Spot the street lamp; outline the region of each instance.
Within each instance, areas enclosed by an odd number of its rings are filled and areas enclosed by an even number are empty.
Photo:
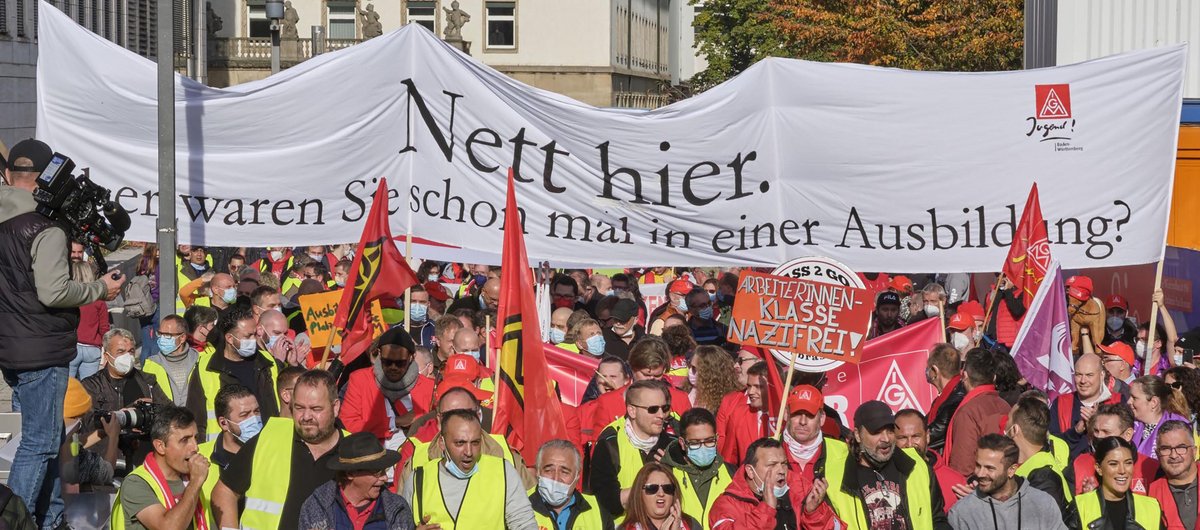
[[[280,49],[281,21],[284,17],[284,2],[281,0],[266,0],[265,5],[265,12],[266,16],[271,22],[270,26],[271,42],[271,56],[270,61],[271,73],[276,75],[280,70]]]

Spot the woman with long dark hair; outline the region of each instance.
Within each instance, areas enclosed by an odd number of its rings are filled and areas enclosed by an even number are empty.
[[[631,487],[627,503],[626,516],[622,528],[626,530],[700,530],[704,527],[691,516],[682,513],[679,494],[680,485],[668,467],[658,462],[648,462],[637,474]]]
[[[1139,455],[1131,443],[1120,437],[1107,437],[1095,441],[1095,467],[1100,483],[1099,488],[1076,497],[1075,510],[1078,516],[1069,518],[1072,527],[1084,530],[1121,530],[1132,529],[1155,530],[1161,527],[1161,507],[1155,498],[1130,492],[1130,487],[1133,481],[1134,465]]]

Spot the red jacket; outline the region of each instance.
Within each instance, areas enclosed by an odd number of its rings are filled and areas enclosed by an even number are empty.
[[[625,392],[629,386],[627,386],[604,394],[595,400],[596,404],[592,414],[592,428],[596,437],[606,427],[614,421],[626,415]],[[671,411],[681,415],[692,407],[688,394],[670,386]]]
[[[392,428],[386,407],[392,406],[396,415],[403,415],[410,411],[400,402],[388,403],[377,382],[372,367],[366,367],[357,370],[350,374],[340,408],[339,417],[346,429],[352,432],[370,432],[383,442],[391,436]],[[427,412],[428,402],[421,402],[417,395],[417,390],[423,383],[420,377],[410,394],[415,415],[419,416]]]
[[[80,318],[77,330],[77,342],[83,344],[99,347],[102,347],[102,337],[110,328],[110,323],[107,305],[104,299],[79,307]]]
[[[776,510],[769,507],[754,494],[742,468],[735,473],[731,484],[715,501],[709,516],[710,530],[773,530],[776,526]],[[797,518],[796,529],[823,529],[844,528],[827,502],[822,502],[813,513],[806,513],[804,509],[804,501],[812,487],[812,482],[805,478],[789,476],[789,488],[788,499]]]
[[[1157,499],[1162,509],[1163,521],[1167,530],[1185,530],[1185,527],[1179,516],[1179,510],[1166,478],[1159,478],[1150,485],[1149,496],[1153,497]],[[1198,520],[1200,520],[1200,503],[1197,503],[1195,508],[1197,512]],[[1200,470],[1200,464],[1197,469]]]
[[[735,466],[739,466],[745,456],[746,451],[752,442],[767,435],[769,427],[765,424],[769,421],[767,415],[751,409],[745,391],[727,394],[718,408],[717,419],[718,449],[725,462]]]
[[[947,465],[945,459],[939,457],[935,451],[929,450],[926,456],[927,460],[932,460],[930,463],[936,478],[943,497],[945,512],[948,514],[951,508],[958,499],[957,495],[953,490],[954,485],[966,484],[965,478]]]

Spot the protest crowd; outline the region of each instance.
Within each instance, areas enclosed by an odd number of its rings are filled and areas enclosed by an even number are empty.
[[[877,340],[937,321],[941,340],[929,345],[925,377],[938,393],[929,410],[899,409],[874,399],[840,412],[825,402],[826,374],[789,371],[770,351],[729,340],[740,269],[656,267],[616,270],[537,270],[550,321],[541,347],[551,368],[566,357],[586,361],[585,390],[569,400],[563,379],[552,389],[567,435],[519,451],[495,425],[509,412],[496,396],[504,382],[497,360],[510,329],[496,316],[507,286],[497,265],[416,261],[414,282],[368,317],[379,330],[362,343],[323,333],[302,298],[356,287],[358,244],[249,248],[181,246],[167,250],[148,243],[120,289],[97,272],[80,247],[71,249],[67,274],[85,287],[68,294],[81,307],[69,355],[51,359],[31,356],[32,344],[0,344],[0,363],[22,410],[61,410],[58,416],[27,419],[23,443],[34,444],[40,460],[16,463],[3,519],[13,528],[53,528],[62,513],[63,492],[115,492],[109,521],[112,529],[604,529],[667,530],[1076,528],[1196,528],[1200,508],[1195,421],[1200,408],[1200,377],[1192,358],[1200,332],[1179,333],[1165,309],[1154,332],[1128,318],[1129,302],[1119,296],[1099,300],[1087,275],[1069,277],[1063,296],[1071,318],[1072,391],[1053,396],[1032,384],[1010,352],[1028,308],[1029,298],[1002,273],[988,292],[975,292],[964,274],[859,275],[874,304],[868,339]],[[8,204],[22,173],[41,172],[39,151],[17,145],[10,158],[0,226],[24,212]],[[0,292],[0,309],[9,314],[30,288],[10,280]],[[178,306],[155,307],[164,275],[177,279]],[[41,372],[65,380],[63,395],[25,381]],[[123,321],[139,323],[122,329],[111,319],[108,302],[120,290]],[[647,304],[648,285],[662,288],[661,304]],[[61,426],[67,431],[61,440],[46,435]],[[542,405],[525,402],[527,416]]]

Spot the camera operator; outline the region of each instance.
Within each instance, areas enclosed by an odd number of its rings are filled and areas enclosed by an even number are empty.
[[[13,410],[21,412],[22,438],[12,465],[9,486],[26,502],[42,527],[52,527],[61,517],[63,508],[58,477],[58,455],[63,433],[63,398],[66,392],[69,364],[76,354],[78,307],[100,299],[115,299],[125,279],[110,273],[94,283],[71,281],[68,266],[68,234],[62,225],[37,212],[38,205],[33,196],[39,174],[47,167],[54,153],[45,143],[30,139],[17,143],[10,152],[4,187],[0,187],[0,264],[0,337],[0,369],[13,392]]]
[[[93,414],[84,424],[84,433],[89,434],[100,426],[105,413],[134,408],[138,402],[150,402],[157,405],[173,404],[160,387],[157,378],[138,369],[134,364],[137,351],[132,333],[126,329],[113,328],[103,336],[103,360],[106,364],[99,372],[83,380],[82,385],[93,401]],[[120,448],[127,464],[125,470],[141,464],[151,447],[144,435],[148,429],[124,424]]]
[[[60,458],[62,462],[62,479],[65,485],[77,485],[75,489],[83,491],[92,491],[94,486],[111,486],[118,455],[118,444],[120,429],[119,420],[112,415],[101,418],[101,429],[94,431],[90,437],[83,438],[80,433],[84,418],[92,411],[92,400],[78,380],[73,378],[69,381],[64,403],[64,417],[66,438],[60,450]]]

